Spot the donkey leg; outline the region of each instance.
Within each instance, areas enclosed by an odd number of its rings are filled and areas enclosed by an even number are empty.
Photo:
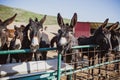
[[[78,53],[75,53],[74,60],[74,69],[76,70],[78,65],[77,61],[78,63]],[[74,74],[74,80],[78,79],[77,78],[77,76],[75,72]]]
[[[114,69],[116,73],[117,71],[119,74],[119,62],[116,62],[115,65]],[[120,58],[119,59],[119,54],[115,54],[115,59],[113,60],[119,60]]]
[[[72,80],[72,75],[67,75],[67,79],[65,80]]]
[[[19,59],[16,59],[16,62],[19,63]]]
[[[37,53],[34,53],[35,62],[36,61],[38,61],[38,57]]]
[[[81,61],[84,61],[84,56],[85,55],[81,54]],[[81,67],[82,66],[83,69],[83,64],[85,63],[82,63]]]
[[[90,58],[88,58],[89,62],[88,60],[88,67],[92,65],[91,64]],[[90,68],[88,71],[88,79],[90,76]]]
[[[47,52],[43,52],[42,54],[43,60],[46,60],[47,58]]]
[[[12,54],[10,54],[10,61],[8,62],[12,63]]]
[[[33,55],[35,53],[28,53],[30,54],[26,54],[26,56],[24,57],[26,57],[25,61],[32,61]]]
[[[98,64],[102,63],[102,58],[100,52],[98,55]],[[99,77],[98,75],[98,80],[100,80],[100,79],[102,75],[101,74],[101,70],[99,65],[98,73]]]
[[[119,73],[119,62],[117,62],[116,65],[116,72]],[[119,60],[119,58],[116,59]]]
[[[106,79],[108,76],[108,65],[106,65],[105,67]],[[108,54],[106,54],[105,57],[105,62],[108,62],[109,58]]]
[[[92,69],[91,76],[92,74],[92,79],[94,80],[94,69]],[[94,64],[94,60],[95,58],[93,56],[92,61],[92,67]]]
[[[18,64],[20,59],[20,58],[19,54],[14,54],[13,58],[15,59]]]

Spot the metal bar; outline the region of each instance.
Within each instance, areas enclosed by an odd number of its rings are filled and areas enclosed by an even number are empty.
[[[38,74],[34,75],[36,74],[33,75],[25,76],[17,78],[13,78],[11,79],[23,80],[23,79],[27,80],[31,80],[32,78],[32,80],[36,79],[50,79],[55,78],[52,76],[55,76],[59,73],[55,71],[53,72],[47,72],[42,74]],[[113,60],[115,61],[104,62],[106,63],[96,64],[96,65],[83,68],[76,70],[71,70],[73,69],[69,70],[67,71],[69,72],[65,71],[67,73],[62,73],[59,77],[60,79],[60,76],[70,75],[71,74],[82,71],[94,68],[105,65],[114,63],[119,62],[120,62],[120,60]],[[64,72],[64,70],[61,70],[61,72]],[[51,78],[50,76],[50,74],[52,74]],[[46,75],[46,76],[45,77],[45,75]],[[57,77],[58,77],[58,76],[57,75]],[[49,77],[50,77],[50,78],[49,78]]]
[[[49,80],[55,78],[56,78],[57,72],[55,71],[51,71],[49,72],[45,72],[41,73],[43,74],[39,73],[34,74],[36,73],[32,73],[28,75],[19,76],[19,74],[17,77],[17,75],[14,77],[15,76],[2,78],[4,80],[9,80],[7,79],[12,80],[30,80],[43,79],[41,80],[45,79]],[[0,79],[1,79],[1,78],[0,77]]]
[[[3,54],[15,54],[24,53],[28,53],[32,51],[29,49],[22,49],[20,50],[8,50],[0,51],[0,55]],[[99,47],[96,45],[84,45],[80,46],[75,46],[71,48],[73,49],[86,48],[95,47]],[[40,48],[39,51],[43,51],[56,50],[58,48]]]
[[[74,49],[85,48],[97,47],[100,47],[97,45],[84,45],[80,46],[75,46],[71,48]]]
[[[10,53],[8,54],[17,53],[25,53],[30,52],[30,49],[22,49],[20,50],[6,50],[0,51],[0,54],[4,53],[2,54],[7,54],[8,51]],[[97,45],[84,45],[80,46],[75,46],[71,48],[73,49],[86,48],[95,47],[100,47]],[[40,48],[39,51],[43,51],[56,50],[58,48]]]
[[[61,53],[59,51],[58,55],[58,59],[57,72],[57,80],[60,80],[61,74]]]
[[[72,72],[66,72],[66,73],[61,75],[61,76],[68,75],[82,71],[91,69],[101,66],[114,63],[119,62],[120,62],[120,58],[119,60],[115,60],[102,63],[94,65],[95,66],[91,66],[83,68],[76,70],[68,70]]]
[[[15,54],[24,53],[28,53],[32,51],[29,49],[22,49],[20,50],[8,50],[0,51],[0,55],[3,54]],[[58,48],[40,48],[39,51],[43,51],[56,50]]]
[[[55,76],[51,76],[50,74],[45,74],[41,75],[37,75],[27,76],[16,78],[8,79],[11,80],[38,80],[36,79],[45,80],[51,80],[49,79],[53,80],[56,79]],[[52,73],[51,72],[51,74],[52,74]],[[45,75],[47,76],[44,76]],[[44,77],[41,77],[42,76]]]

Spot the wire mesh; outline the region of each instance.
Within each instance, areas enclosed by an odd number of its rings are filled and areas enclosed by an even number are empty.
[[[67,68],[66,66],[65,72],[64,70],[62,74],[65,74],[67,77],[65,78],[63,78],[63,80],[65,79],[67,80],[68,74],[68,72],[70,72],[72,73],[68,75],[72,75],[72,80],[75,80],[74,77],[75,77],[74,74],[76,74],[76,78],[77,78],[76,80],[85,80],[89,79],[94,80],[103,80],[107,79],[111,80],[114,78],[112,77],[119,76],[120,66],[119,67],[120,63],[120,62],[111,63],[111,61],[118,60],[120,60],[120,56],[119,54],[120,52],[109,52],[108,50],[108,53],[104,53],[104,51],[105,50],[99,50],[100,48],[98,50],[98,47],[92,47],[87,48],[81,48],[79,49],[79,53],[66,53],[63,55],[61,56],[65,58],[64,59],[63,61],[71,66],[72,66],[73,69],[72,69],[68,71]],[[73,61],[69,62],[66,61],[67,57],[75,55],[74,56],[76,55],[74,54],[78,54],[79,56],[79,61],[71,60]],[[77,64],[77,68],[75,68],[75,64]],[[95,67],[94,65],[98,65],[98,66],[99,67]],[[105,65],[100,65],[98,64],[103,64]],[[90,67],[92,66],[93,68]],[[85,70],[83,69],[86,68]],[[75,71],[78,70],[80,71]],[[107,63],[105,64],[103,63]],[[104,57],[103,55],[104,54]],[[111,64],[108,64],[109,63]]]

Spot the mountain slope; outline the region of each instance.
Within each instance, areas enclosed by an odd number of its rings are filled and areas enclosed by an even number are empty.
[[[16,13],[18,14],[15,20],[17,22],[28,22],[29,21],[29,17],[30,18],[34,19],[36,17],[40,20],[44,15],[43,14],[39,14],[32,12],[24,10],[21,9],[8,7],[9,6],[0,5],[0,19],[4,20],[12,16]],[[47,20],[46,18],[45,24],[48,25],[57,24],[57,20],[56,16],[51,16],[47,15]],[[69,22],[69,19],[65,19],[65,22]],[[57,15],[57,14],[56,13],[56,15]]]

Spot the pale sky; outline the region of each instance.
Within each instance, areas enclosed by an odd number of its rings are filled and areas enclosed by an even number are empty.
[[[57,16],[57,13],[61,13],[61,15],[65,18],[71,19],[71,18],[75,12],[78,14],[78,21],[82,21],[87,22],[85,21],[94,22],[102,22],[107,18],[109,18],[109,22],[113,22],[113,23],[117,21],[119,21],[120,23],[120,0],[0,0],[0,4],[6,5],[7,6],[19,8],[34,12],[42,14]]]

